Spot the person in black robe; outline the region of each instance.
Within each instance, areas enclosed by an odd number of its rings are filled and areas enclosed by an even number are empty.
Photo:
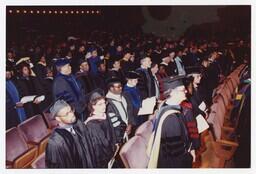
[[[97,64],[98,72],[96,76],[95,74],[95,77],[96,87],[101,89],[105,91],[106,93],[107,91],[107,86],[106,82],[107,76],[106,66],[104,62],[105,61],[101,61]]]
[[[47,73],[46,76],[43,81],[43,85],[45,92],[45,108],[48,108],[53,101],[52,86],[53,88],[53,71],[52,67],[47,67],[46,69]]]
[[[57,100],[54,104],[50,109],[51,113],[59,123],[59,127],[55,128],[49,139],[46,147],[45,158],[46,167],[49,168],[91,168],[95,167],[95,161],[92,150],[92,145],[91,140],[87,133],[88,131],[85,125],[79,120],[75,117],[73,109],[63,100]]]
[[[154,126],[153,139],[152,136],[149,143],[150,151],[150,158],[148,168],[191,168],[193,159],[195,156],[194,150],[190,149],[192,145],[189,139],[189,136],[185,124],[183,120],[184,116],[181,110],[180,103],[186,99],[185,90],[182,80],[185,76],[178,76],[174,77],[170,77],[165,79],[164,88],[165,94],[167,99],[161,106],[157,115]]]
[[[95,79],[95,78],[89,71],[89,63],[85,60],[81,60],[79,63],[80,69],[76,74],[76,78],[80,83],[85,93],[86,94],[90,93],[92,91],[96,88]]]
[[[122,69],[125,74],[129,71],[131,71],[133,67],[132,68],[132,63],[130,59],[131,59],[132,55],[130,54],[132,53],[131,50],[127,49],[125,49],[123,55],[124,55],[122,59],[120,60],[120,64]]]
[[[17,81],[17,88],[19,92],[21,98],[25,96],[31,96],[35,95],[38,96],[45,95],[44,89],[43,88],[38,78],[33,76],[31,76],[31,70],[28,64],[24,62],[23,62],[18,65],[18,70],[20,75]],[[26,113],[27,118],[28,118],[41,113],[43,111],[44,107],[44,102],[46,101],[39,101],[36,97],[33,102],[30,102],[26,103],[23,105]]]
[[[108,116],[106,114],[106,101],[104,96],[100,90],[96,90],[92,92],[91,93],[89,98],[88,109],[90,113],[90,114],[86,121],[85,122],[88,132],[87,132],[90,137],[92,141],[93,147],[92,151],[94,156],[94,159],[96,159],[95,167],[98,168],[107,168],[109,162],[114,155],[117,146],[115,146],[114,142],[116,141],[114,140],[115,136],[113,128]]]
[[[129,97],[122,92],[122,87],[120,79],[113,77],[115,78],[108,79],[107,84],[108,82],[108,92],[106,96],[108,102],[107,109],[107,114],[109,117],[114,128],[116,138],[116,142],[115,143],[123,144],[125,142],[124,135],[129,135],[131,132],[133,125],[135,125],[135,119],[133,115],[133,106],[130,100],[129,101]]]
[[[124,73],[121,67],[120,62],[119,60],[113,60],[115,61],[111,62],[110,67],[111,69],[108,70],[108,78],[115,77],[116,77],[120,79],[122,83],[122,85],[125,85],[126,80],[125,77]]]
[[[35,66],[35,73],[39,80],[42,81],[46,78],[47,71],[47,67],[45,55],[43,53],[40,57],[40,59]]]
[[[149,57],[143,57],[145,56],[141,57],[141,67],[136,70],[136,71],[140,76],[139,80],[138,78],[138,82],[137,86],[140,92],[142,100],[151,97],[156,96],[156,92],[155,87],[154,78],[150,69],[151,65],[151,58]]]
[[[202,71],[201,67],[197,66],[192,66],[194,67],[187,67],[188,76],[191,78],[193,90],[191,95],[190,100],[193,106],[193,113],[194,117],[196,117],[200,114],[205,117],[206,117],[207,113],[208,112],[204,111],[207,110],[207,105],[205,101],[206,96],[205,91],[200,84],[202,76],[201,71],[202,73]],[[206,107],[205,110],[201,110],[199,107],[202,103],[204,103]]]
[[[70,64],[72,68],[72,72],[73,74],[77,72],[79,69],[79,61],[84,60],[85,58],[85,45],[81,44],[83,45],[79,45],[78,50],[75,52],[74,57],[71,58]]]
[[[57,66],[58,73],[55,77],[53,83],[53,97],[54,101],[61,98],[62,99],[69,103],[71,106],[75,108],[76,116],[82,121],[86,120],[85,119],[85,113],[84,115],[85,107],[85,94],[81,85],[76,79],[74,75],[71,72],[70,60],[69,60],[65,58],[60,58],[55,62],[56,68]]]
[[[194,107],[199,107],[197,106],[193,106],[192,101],[191,103],[191,98],[193,94],[193,77],[186,77],[183,82],[187,92],[186,95],[187,100],[185,100],[179,105],[181,105],[184,117],[184,121],[186,125],[189,135],[189,137],[192,143],[192,149],[198,150],[200,146],[200,139],[197,126],[196,117],[197,115],[193,115],[195,114]]]

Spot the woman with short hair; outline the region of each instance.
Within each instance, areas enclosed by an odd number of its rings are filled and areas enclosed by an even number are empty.
[[[114,142],[116,142],[112,139],[114,138],[114,134],[112,126],[110,123],[106,114],[106,104],[105,96],[100,92],[96,90],[89,94],[89,101],[87,106],[90,114],[86,121],[84,122],[88,130],[89,138],[90,136],[92,141],[93,147],[93,153],[96,164],[95,165],[96,168],[106,168],[108,167],[108,163],[111,159],[114,154],[115,148]]]

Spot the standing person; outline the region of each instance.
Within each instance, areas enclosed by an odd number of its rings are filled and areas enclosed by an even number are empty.
[[[81,121],[85,121],[84,109],[85,111],[85,95],[83,90],[80,84],[75,78],[73,74],[72,76],[70,62],[68,59],[64,58],[59,58],[55,63],[58,73],[54,79],[53,86],[53,97],[55,102],[58,98],[61,98],[71,105],[71,106],[75,108],[76,114]]]
[[[125,83],[125,76],[120,64],[120,61],[119,60],[115,60],[111,62],[110,65],[110,69],[108,71],[108,78],[115,77],[119,78],[122,82],[122,85],[126,84]]]
[[[97,66],[101,61],[104,57],[102,56],[103,57],[98,56],[98,53],[96,48],[91,48],[89,51],[91,52],[91,56],[87,59],[90,66],[90,72],[93,73],[91,74],[95,76],[98,75],[98,70]]]
[[[96,163],[95,167],[98,168],[106,168],[108,167],[108,163],[114,154],[114,153],[116,149],[114,142],[116,141],[114,140],[115,136],[114,131],[111,123],[106,113],[106,103],[107,105],[105,98],[103,94],[104,93],[99,90],[93,90],[89,95],[89,103],[87,104],[89,112],[89,116],[85,122],[85,124],[88,130],[88,134],[91,139],[92,139],[93,149],[92,148],[95,160],[96,158]]]
[[[9,66],[9,67],[14,69],[16,64],[15,55],[15,53],[14,52],[10,50],[10,51],[7,52],[7,54],[6,65]]]
[[[35,66],[35,70],[36,76],[40,79],[38,80],[43,81],[44,79],[45,77],[46,79],[47,70],[47,66],[46,61],[45,54],[41,54],[39,57],[39,60]]]
[[[108,92],[106,96],[108,103],[109,103],[107,107],[107,114],[109,117],[114,128],[115,133],[116,137],[116,142],[114,143],[118,143],[122,144],[125,134],[128,135],[131,133],[132,125],[134,125],[134,121],[132,104],[131,104],[129,100],[126,96],[122,94],[122,85],[120,79],[116,78],[110,78],[112,79],[108,79]]]
[[[126,51],[125,49],[123,53],[123,57],[120,61],[120,64],[122,69],[125,74],[132,69],[132,63],[130,59],[131,59],[132,55],[131,53],[132,53],[130,49],[126,49]]]
[[[194,156],[194,151],[191,151],[191,143],[189,139],[187,130],[182,118],[184,117],[181,110],[180,103],[186,99],[185,88],[182,82],[183,76],[178,76],[165,79],[164,88],[165,94],[167,98],[165,102],[160,108],[155,121],[154,131],[150,140],[149,145],[149,151],[150,158],[148,168],[192,168],[192,153]]]
[[[187,91],[186,96],[187,99],[183,101],[180,105],[181,105],[184,117],[184,119],[189,135],[189,137],[192,143],[192,149],[198,150],[200,146],[200,139],[197,126],[196,117],[194,114],[194,108],[192,103],[191,102],[191,98],[193,94],[193,77],[188,77],[184,79],[184,84],[186,91]]]
[[[76,51],[74,55],[71,59],[71,56],[72,54],[68,56],[69,58],[67,59],[70,59],[70,64],[72,68],[72,73],[76,73],[79,69],[79,61],[84,60],[85,58],[85,46],[86,45],[83,44],[79,45],[77,52]]]
[[[27,96],[38,96],[45,95],[44,89],[43,89],[41,84],[38,78],[31,75],[31,70],[29,64],[26,63],[26,62],[22,62],[17,65],[18,67],[19,77],[17,81],[17,88],[19,91],[20,96],[21,98]],[[31,117],[38,114],[42,113],[42,112],[44,108],[44,102],[46,101],[41,101],[37,98],[35,98],[33,102],[28,102],[23,105],[26,113],[27,118]]]
[[[140,77],[139,74],[133,71],[129,71],[126,76],[127,82],[125,86],[124,85],[123,93],[128,97],[131,102],[133,106],[133,117],[135,118],[135,122],[136,124],[134,128],[133,127],[134,132],[137,126],[138,127],[141,121],[140,120],[140,116],[137,115],[140,108],[142,104],[142,102],[139,90],[137,88],[138,78]]]
[[[53,90],[52,92],[53,82],[53,68],[48,66],[46,69],[47,73],[46,76],[43,81],[43,85],[45,92],[45,106],[47,107],[51,106],[50,105],[53,101],[53,92],[52,94]]]
[[[183,49],[179,47],[176,49],[176,56],[174,60],[176,65],[176,69],[175,71],[177,75],[185,75],[186,73],[182,59],[183,53]]]
[[[162,61],[160,64],[161,65],[165,68],[165,72],[169,75],[168,76],[176,75],[175,74],[176,65],[174,61],[175,54],[174,50],[168,49],[165,51],[163,51],[161,55]]]
[[[11,67],[7,66],[6,69],[6,130],[12,127],[16,126],[27,118],[26,117],[25,111],[23,107],[23,103],[20,102],[20,98],[18,90],[15,84],[12,79],[12,76],[13,70]]]
[[[70,105],[63,100],[57,100],[54,104],[50,109],[52,116],[59,122],[59,126],[53,131],[48,141],[46,149],[45,160],[47,168],[91,168],[95,167],[95,159],[93,159],[92,150],[93,148],[91,143],[90,138],[87,133],[88,131],[84,124],[79,120],[77,120],[75,116],[74,111]]]
[[[150,69],[152,62],[150,57],[145,57],[143,56],[140,61],[141,65],[142,66],[135,71],[140,75],[139,81],[138,79],[138,84],[137,86],[140,92],[142,99],[145,99],[151,97],[156,96],[155,85],[154,81],[153,76]]]
[[[107,91],[107,86],[106,82],[107,76],[107,71],[105,63],[102,61],[100,61],[97,65],[98,71],[98,73],[95,77],[96,87],[101,89],[105,91],[106,93]]]
[[[196,117],[200,114],[205,117],[206,117],[207,113],[206,111],[200,109],[199,106],[200,105],[203,103],[204,103],[206,107],[205,110],[207,109],[207,106],[205,102],[206,94],[204,93],[206,93],[200,84],[202,76],[201,72],[201,68],[197,66],[193,67],[187,67],[188,76],[191,77],[192,83],[192,89],[193,91],[191,95],[190,100],[193,106],[193,112],[194,117]]]
[[[155,86],[156,97],[157,101],[160,97],[159,82],[156,75],[159,69],[158,68],[158,64],[152,63],[151,66],[151,71],[153,78]]]
[[[76,74],[76,78],[79,82],[81,85],[85,93],[86,94],[90,93],[92,91],[96,88],[95,80],[94,76],[90,73],[90,69],[88,61],[83,59],[79,63],[79,70]]]
[[[159,83],[159,89],[160,95],[159,99],[162,100],[166,99],[165,98],[163,92],[164,94],[163,79],[164,79],[169,76],[168,75],[166,72],[166,66],[162,64],[159,65],[159,70],[157,74],[156,75],[157,78]]]

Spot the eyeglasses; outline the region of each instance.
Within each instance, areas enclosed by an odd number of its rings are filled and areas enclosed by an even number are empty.
[[[65,117],[69,115],[70,113],[74,113],[75,112],[74,108],[71,108],[70,110],[66,112],[63,116],[57,115],[57,117]]]

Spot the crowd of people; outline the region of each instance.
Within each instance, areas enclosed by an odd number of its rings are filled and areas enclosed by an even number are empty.
[[[46,150],[46,164],[48,168],[107,168],[112,158],[116,159],[112,167],[124,167],[117,153],[122,145],[132,137],[139,126],[150,118],[154,123],[154,142],[148,142],[159,146],[152,146],[151,154],[158,154],[150,156],[149,166],[159,168],[192,167],[192,163],[196,161],[196,153],[202,146],[197,126],[196,117],[200,115],[207,119],[208,115],[208,109],[211,104],[214,90],[223,79],[236,67],[242,63],[250,64],[250,44],[241,39],[236,41],[218,41],[206,40],[194,41],[183,38],[174,41],[166,38],[143,34],[139,35],[117,34],[97,31],[91,33],[87,39],[72,36],[64,37],[50,35],[27,39],[24,43],[11,42],[8,46],[6,65],[6,130],[35,115],[45,112],[50,112],[55,119],[59,122],[59,126],[54,130],[49,140]],[[157,100],[152,114],[137,115],[142,105],[143,101],[153,97]],[[24,97],[32,96],[32,100],[24,102]],[[201,104],[205,104],[205,109],[201,109]]]

